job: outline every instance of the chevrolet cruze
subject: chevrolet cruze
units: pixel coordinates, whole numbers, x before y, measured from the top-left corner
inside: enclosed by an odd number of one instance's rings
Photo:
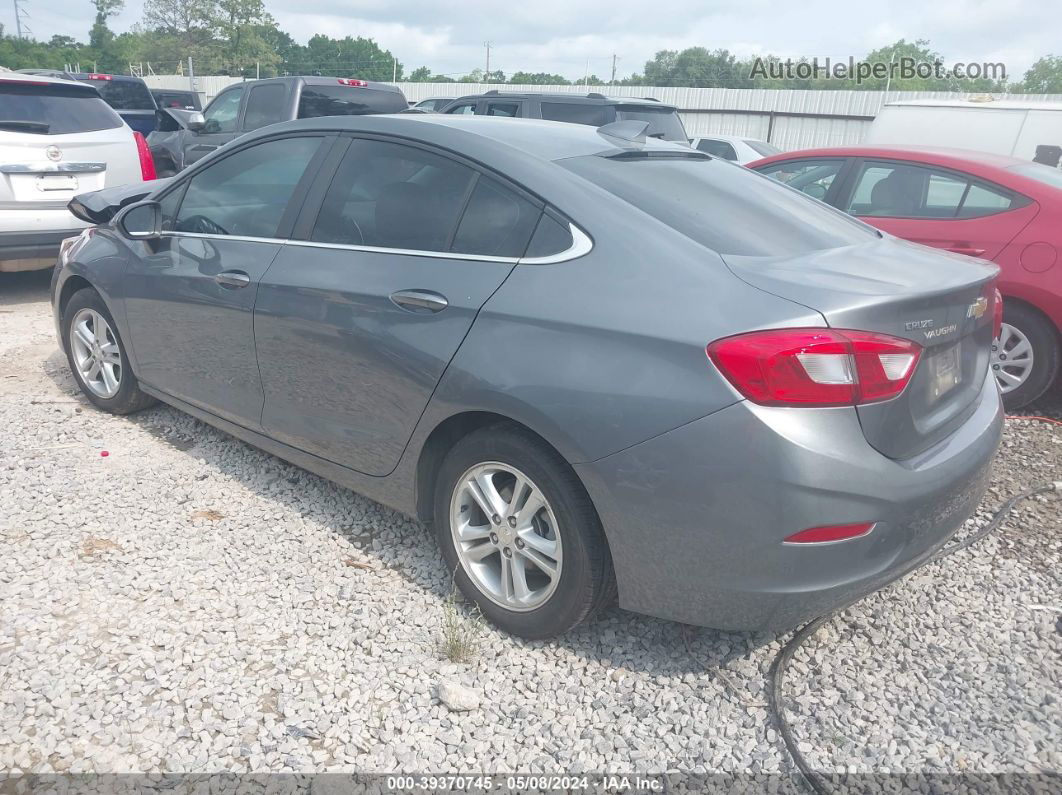
[[[497,626],[535,639],[567,631],[613,599],[632,611],[721,628],[780,630],[873,590],[923,562],[973,512],[1001,433],[1001,403],[988,363],[999,312],[995,266],[897,240],[793,190],[706,154],[646,136],[646,122],[622,121],[600,128],[540,121],[405,115],[308,119],[264,128],[224,147],[171,180],[80,196],[72,209],[97,226],[64,244],[51,289],[59,337],[84,396],[101,409],[122,415],[164,401],[269,452],[427,522],[459,587]]]

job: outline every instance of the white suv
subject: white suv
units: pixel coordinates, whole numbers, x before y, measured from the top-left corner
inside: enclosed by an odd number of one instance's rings
[[[0,272],[47,268],[55,264],[62,239],[78,234],[87,225],[70,214],[66,204],[77,194],[154,178],[154,167],[144,138],[131,130],[90,85],[50,77],[0,72]]]

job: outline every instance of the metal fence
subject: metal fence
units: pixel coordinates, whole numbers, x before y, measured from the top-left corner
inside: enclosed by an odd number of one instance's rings
[[[973,95],[960,92],[943,92],[747,89],[628,86],[522,86],[463,83],[419,83],[399,82],[399,86],[411,103],[434,97],[455,97],[489,90],[578,93],[594,91],[613,96],[650,97],[678,107],[688,134],[692,137],[714,133],[739,135],[768,140],[786,150],[825,146],[860,144],[872,120],[886,102],[919,99],[964,99]],[[224,88],[241,79],[222,76],[195,77],[196,86],[205,104]],[[189,78],[181,75],[155,76],[144,77],[151,88],[189,88]],[[1062,101],[1062,94],[1023,94],[1020,99],[1031,101]]]

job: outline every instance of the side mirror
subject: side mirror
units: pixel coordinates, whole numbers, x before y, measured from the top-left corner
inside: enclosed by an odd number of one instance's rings
[[[119,231],[128,239],[139,240],[157,239],[161,233],[161,224],[162,218],[160,205],[153,201],[144,201],[130,206],[122,210],[115,218],[115,224]]]
[[[187,129],[193,132],[198,132],[202,130],[206,127],[206,120],[204,116],[201,112],[190,113],[185,124]]]

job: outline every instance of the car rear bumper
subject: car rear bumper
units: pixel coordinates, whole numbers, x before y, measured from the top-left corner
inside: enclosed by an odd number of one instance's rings
[[[15,263],[27,261],[43,261],[42,268],[54,265],[59,253],[60,245],[63,239],[76,236],[81,233],[81,228],[72,228],[59,231],[24,232],[20,231],[8,232],[0,231],[0,270],[5,270],[5,263]],[[8,269],[27,269],[29,268],[6,268]]]
[[[996,385],[987,376],[974,413],[955,433],[913,459],[889,460],[868,445],[853,409],[810,410],[762,407],[743,401],[702,419],[595,462],[575,465],[601,515],[616,567],[621,607],[663,618],[724,629],[781,631],[855,600],[917,567],[936,551],[974,511],[985,490],[992,459],[999,443],[1003,417]],[[816,545],[783,544],[785,537],[809,527],[877,521],[871,533],[848,541]]]

